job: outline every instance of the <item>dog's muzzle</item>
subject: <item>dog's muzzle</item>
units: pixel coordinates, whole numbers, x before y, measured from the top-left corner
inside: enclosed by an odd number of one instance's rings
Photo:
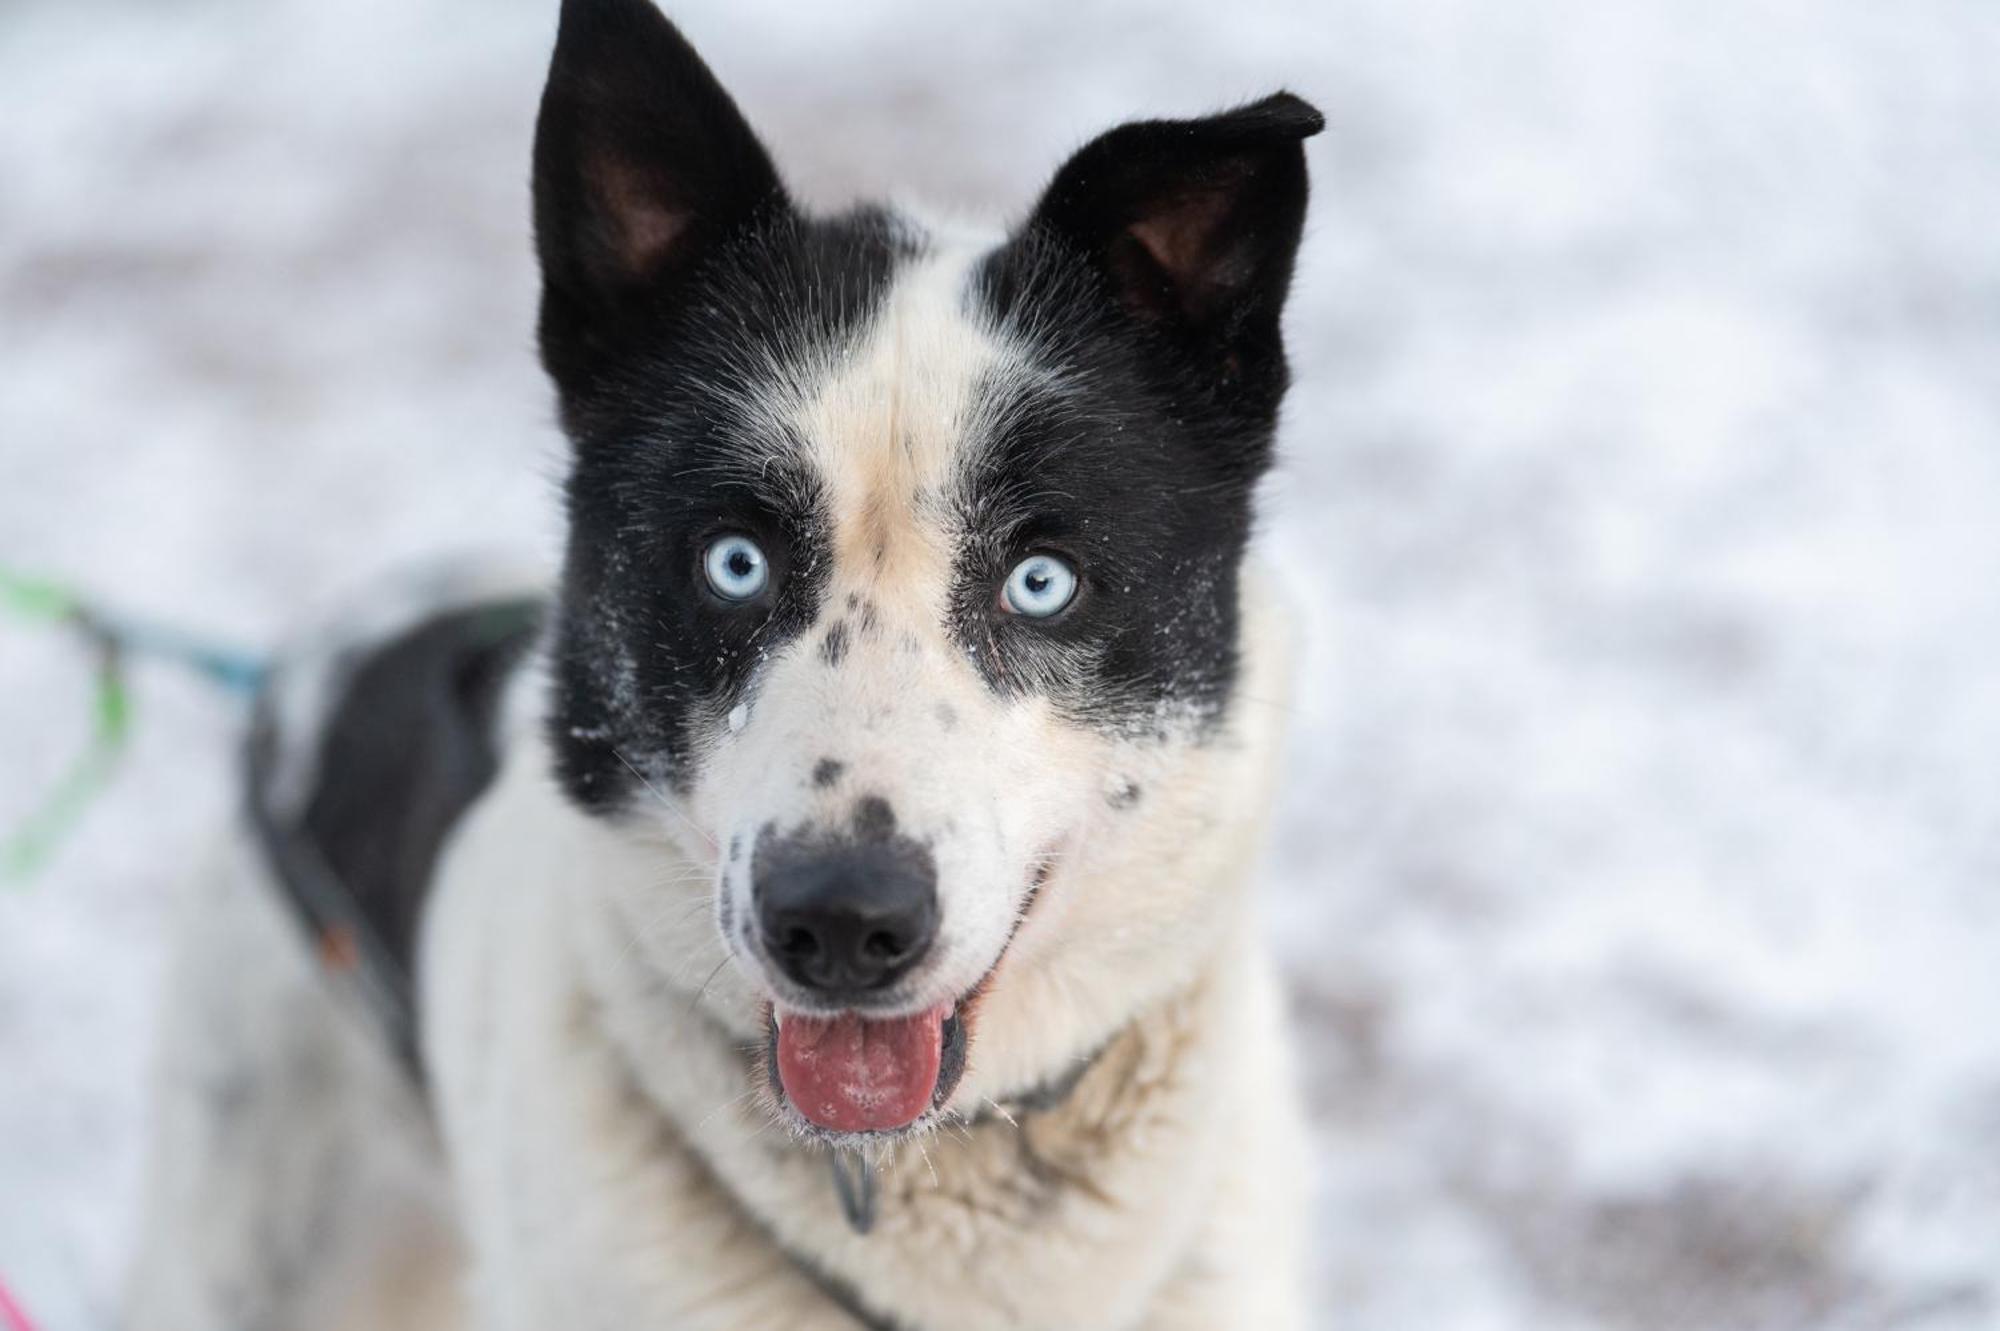
[[[885,803],[874,816],[858,818],[852,831],[761,837],[751,871],[760,951],[789,988],[786,1011],[772,1011],[772,1058],[777,1084],[800,1115],[837,1134],[891,1131],[909,1126],[936,1104],[954,1034],[962,1051],[963,1029],[951,1001],[914,1012],[899,1010],[897,987],[916,972],[931,952],[939,927],[935,862],[927,846],[897,833]]]

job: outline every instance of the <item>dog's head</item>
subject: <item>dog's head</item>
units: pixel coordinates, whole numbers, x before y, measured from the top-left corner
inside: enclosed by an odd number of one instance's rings
[[[1087,910],[1038,907],[1147,828],[1155,861],[1197,836],[1219,793],[1186,776],[1184,756],[1225,740],[1240,658],[1239,568],[1287,374],[1279,327],[1307,194],[1301,142],[1322,124],[1312,107],[1286,94],[1207,119],[1131,123],[1099,137],[1064,164],[1025,222],[1004,242],[965,242],[878,208],[812,217],[791,202],[768,154],[707,68],[647,0],[571,0],[565,7],[535,148],[536,232],[544,279],[540,342],[575,449],[566,568],[556,628],[553,736],[562,782],[574,802],[662,845],[659,899],[633,907],[643,956],[693,985],[702,956],[726,958],[766,1037],[774,1089],[798,1120],[833,1135],[903,1131],[945,1106],[965,1067],[974,1014],[1019,929],[1102,929]],[[1139,949],[1203,921],[1167,862],[1156,899],[1127,899],[1123,927]],[[677,934],[673,906],[714,893],[699,942]]]

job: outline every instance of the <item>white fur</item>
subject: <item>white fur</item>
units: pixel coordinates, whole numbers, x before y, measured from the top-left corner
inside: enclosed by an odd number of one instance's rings
[[[360,1005],[316,970],[268,877],[263,852],[246,826],[204,867],[184,904],[159,1060],[154,1130],[137,1256],[122,1323],[134,1331],[427,1331],[470,1324],[461,1313],[458,1234],[434,1129],[418,1097]]]

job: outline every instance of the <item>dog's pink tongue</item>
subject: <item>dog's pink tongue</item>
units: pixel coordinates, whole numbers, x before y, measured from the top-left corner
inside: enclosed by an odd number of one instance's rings
[[[839,1132],[885,1131],[909,1125],[930,1106],[940,1070],[942,1024],[951,1009],[948,1004],[912,1016],[887,1020],[867,1020],[851,1013],[833,1018],[785,1017],[778,1028],[777,1065],[785,1094],[801,1113],[818,1125]]]

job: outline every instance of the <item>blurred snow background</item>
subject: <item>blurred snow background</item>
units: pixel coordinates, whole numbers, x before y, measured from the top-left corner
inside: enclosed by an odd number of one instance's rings
[[[1292,779],[1274,851],[1273,921],[1291,967],[1318,1127],[1323,1325],[1372,1331],[1994,1327],[2000,1320],[2000,15],[1990,0],[1235,1],[1224,6],[709,3],[675,10],[813,201],[898,190],[969,210],[1018,212],[1065,150],[1128,114],[1192,112],[1289,84],[1329,112],[1291,327],[1298,380],[1266,544],[1300,588],[1306,638]],[[0,12],[0,563],[73,578],[118,603],[259,644],[386,568],[439,551],[549,544],[561,452],[532,352],[525,160],[554,5],[515,0],[11,0]],[[53,1330],[107,1327],[128,1240],[168,896],[229,807],[234,713],[195,683],[143,673],[136,753],[45,876],[0,894],[0,1271]],[[26,813],[85,735],[85,669],[70,645],[0,621],[0,827]]]

